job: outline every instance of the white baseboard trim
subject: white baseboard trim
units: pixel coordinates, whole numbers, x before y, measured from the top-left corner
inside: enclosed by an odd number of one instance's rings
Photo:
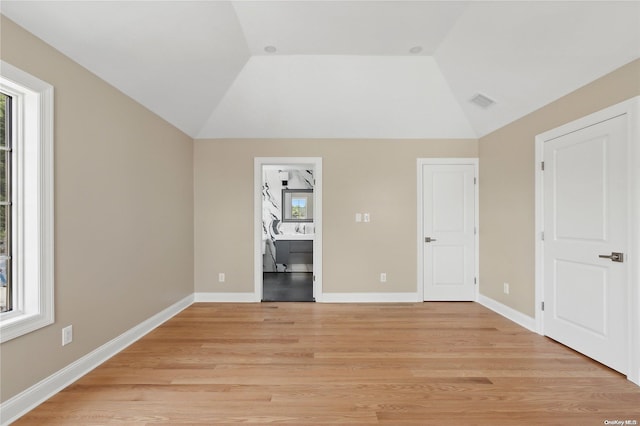
[[[480,294],[477,301],[478,303],[499,314],[506,318],[531,331],[537,334],[536,327],[536,323],[535,319],[501,303],[481,294]]]
[[[0,424],[4,426],[16,420],[49,398],[86,374],[139,339],[192,304],[194,298],[192,294],[151,317],[129,330],[41,381],[6,401],[0,405]]]
[[[323,293],[321,299],[321,303],[412,303],[421,302],[419,293],[412,293],[406,292],[408,293]]]
[[[382,303],[386,302],[391,303],[411,303],[420,302],[420,296],[416,293],[324,293],[315,300],[319,303]],[[194,302],[219,303],[259,303],[260,301],[256,294],[247,292],[237,293],[203,292],[194,293],[195,298]]]
[[[195,297],[195,302],[203,302],[226,303],[256,303],[261,302],[254,292],[233,292],[229,293],[211,292],[198,292],[194,293]]]

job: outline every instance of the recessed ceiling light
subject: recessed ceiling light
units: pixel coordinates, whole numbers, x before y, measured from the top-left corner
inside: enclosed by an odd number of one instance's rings
[[[270,45],[266,46],[265,45],[264,51],[268,53],[275,53],[277,50],[278,49],[274,46]]]
[[[482,108],[488,108],[497,102],[494,101],[494,100],[482,94],[478,93],[477,92],[470,100],[470,102]]]
[[[422,52],[423,48],[420,46],[414,46],[408,51],[413,54],[417,54],[421,52]]]

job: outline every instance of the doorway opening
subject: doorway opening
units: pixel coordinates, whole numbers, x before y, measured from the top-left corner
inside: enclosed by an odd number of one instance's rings
[[[317,158],[256,158],[254,174],[255,194],[255,263],[254,268],[256,297],[263,302],[315,302],[321,292],[321,258],[322,248],[321,216],[322,210],[321,159]]]

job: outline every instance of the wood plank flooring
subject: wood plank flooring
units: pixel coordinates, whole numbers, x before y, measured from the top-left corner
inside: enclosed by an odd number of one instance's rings
[[[140,425],[168,424],[211,425],[245,423],[311,425],[315,424],[414,425],[603,425],[607,421],[640,422],[640,389],[617,373],[549,339],[530,332],[475,303],[438,303],[408,304],[325,304],[297,303],[239,304],[195,304],[19,420],[15,425],[92,425],[115,424]]]

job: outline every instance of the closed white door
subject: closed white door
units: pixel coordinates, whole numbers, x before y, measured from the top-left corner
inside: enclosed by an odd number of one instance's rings
[[[423,269],[424,301],[471,301],[475,299],[475,286],[474,282],[475,262],[475,165],[443,165],[423,165],[423,212],[424,250]]]
[[[628,253],[628,230],[627,125],[626,116],[620,116],[544,142],[544,331],[546,335],[578,351],[623,373],[627,371],[627,292],[628,262],[624,262],[624,254]]]

